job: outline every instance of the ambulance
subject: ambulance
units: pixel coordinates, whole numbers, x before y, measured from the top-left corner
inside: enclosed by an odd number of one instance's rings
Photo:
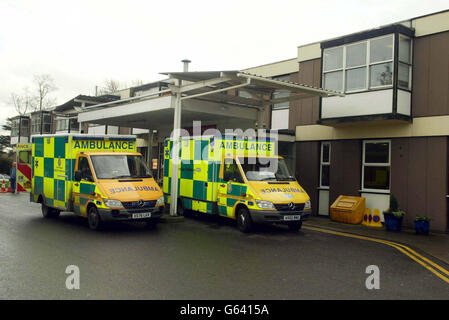
[[[153,178],[140,153],[136,153],[136,137],[120,135],[55,134],[32,136],[32,188],[29,199],[33,202],[40,203],[42,207],[42,213],[45,218],[58,217],[61,211],[71,211],[78,215],[87,219],[89,227],[94,230],[100,230],[106,222],[123,221],[145,221],[149,225],[154,225],[163,212],[164,200],[162,191]]]
[[[293,231],[297,231],[301,228],[303,220],[307,219],[311,213],[311,202],[307,193],[298,183],[289,170],[284,159],[275,154],[276,141],[270,137],[264,139],[233,136],[200,136],[196,137],[183,137],[180,142],[178,182],[178,212],[194,211],[198,213],[214,214],[236,220],[239,229],[243,232],[250,232],[254,223],[285,224]],[[166,203],[170,203],[173,150],[173,140],[166,140],[164,151],[164,167],[163,190]]]

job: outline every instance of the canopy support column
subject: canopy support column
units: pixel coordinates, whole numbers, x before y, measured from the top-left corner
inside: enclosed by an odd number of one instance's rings
[[[170,216],[177,216],[178,187],[178,180],[179,158],[180,143],[181,131],[181,94],[180,89],[176,95],[176,101],[174,113],[173,138],[172,155],[172,171],[171,184],[170,207]]]

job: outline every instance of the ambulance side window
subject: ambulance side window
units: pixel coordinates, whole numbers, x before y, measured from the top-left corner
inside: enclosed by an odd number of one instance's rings
[[[235,161],[232,161],[232,163],[224,163],[223,180],[226,181],[233,181],[241,183],[243,182],[239,169]]]
[[[81,171],[81,176],[83,180],[89,181],[93,181],[93,177],[89,166],[88,159],[85,157],[80,157],[78,161],[78,171]]]

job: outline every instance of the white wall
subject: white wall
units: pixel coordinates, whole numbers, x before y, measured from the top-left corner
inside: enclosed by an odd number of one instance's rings
[[[383,90],[350,94],[349,94],[344,97],[330,97],[322,99],[322,119],[329,118],[355,116],[372,115],[377,114],[392,113],[393,90],[389,89]]]
[[[411,94],[410,92],[398,89],[397,100],[397,113],[410,116],[411,114]]]
[[[289,119],[289,109],[281,109],[279,110],[272,110],[271,127],[271,129],[288,129]]]

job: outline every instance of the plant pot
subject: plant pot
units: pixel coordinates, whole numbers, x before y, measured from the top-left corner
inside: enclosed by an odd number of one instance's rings
[[[397,218],[394,214],[390,213],[384,213],[385,224],[387,232],[388,231],[401,231],[403,217]]]
[[[428,235],[430,226],[430,222],[428,221],[415,221],[414,223],[416,234]]]

